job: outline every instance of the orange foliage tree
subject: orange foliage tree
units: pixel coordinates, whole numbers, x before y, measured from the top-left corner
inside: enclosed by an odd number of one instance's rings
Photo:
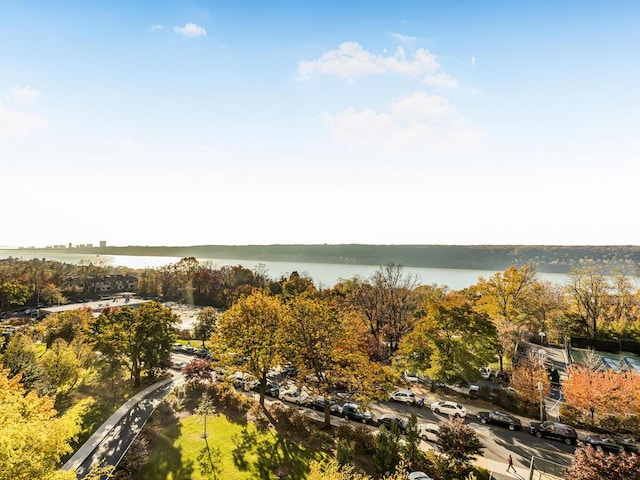
[[[601,414],[610,414],[614,415],[627,414],[640,414],[640,373],[627,371],[619,372],[589,368],[584,366],[571,366],[568,371],[568,377],[563,383],[563,390],[566,403],[571,406],[584,411],[593,410]]]
[[[528,356],[519,360],[517,366],[513,369],[512,380],[512,385],[521,399],[531,404],[538,404],[540,396],[539,383],[542,382],[542,389],[543,399],[549,395],[551,387],[551,383],[542,359],[538,358],[535,352],[531,352]]]

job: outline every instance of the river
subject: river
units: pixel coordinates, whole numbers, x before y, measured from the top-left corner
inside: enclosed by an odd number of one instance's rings
[[[284,275],[288,277],[291,272],[296,271],[312,278],[316,285],[321,288],[332,287],[341,280],[357,276],[368,279],[380,266],[374,265],[336,264],[296,262],[265,261],[238,259],[197,258],[202,262],[210,262],[215,268],[238,265],[254,270],[258,265],[263,265],[265,273],[275,280]],[[109,255],[93,255],[59,252],[51,252],[44,255],[42,251],[16,250],[0,250],[0,258],[14,257],[25,260],[40,258],[75,264],[90,262],[107,266],[124,266],[136,269],[155,268],[178,262],[180,258],[176,257]],[[487,278],[497,271],[482,270],[438,268],[404,267],[405,273],[415,275],[420,284],[434,284],[447,287],[452,290],[459,290],[477,283],[479,277]],[[548,273],[539,273],[539,278],[560,285],[566,284],[568,278],[567,274]]]

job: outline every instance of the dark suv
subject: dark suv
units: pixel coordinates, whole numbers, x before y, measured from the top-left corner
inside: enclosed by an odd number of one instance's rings
[[[481,411],[477,413],[478,420],[483,424],[490,423],[506,427],[513,431],[521,428],[521,421],[517,418],[509,414],[504,412],[494,411]]]
[[[347,419],[360,422],[365,424],[369,423],[374,425],[377,423],[375,419],[371,413],[367,411],[362,409],[359,405],[352,403],[345,403],[342,407],[342,416]]]
[[[550,438],[562,441],[568,445],[575,444],[577,440],[577,434],[574,428],[568,425],[556,422],[546,421],[547,422],[539,423],[535,422],[528,425],[529,432],[539,438]]]
[[[395,415],[387,414],[388,415],[383,415],[378,418],[378,424],[380,427],[384,426],[387,430],[391,431],[393,425],[395,424],[399,433],[405,434],[408,426],[408,421],[401,417]]]

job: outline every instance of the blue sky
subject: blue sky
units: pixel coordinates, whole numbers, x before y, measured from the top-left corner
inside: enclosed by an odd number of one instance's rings
[[[640,6],[635,2],[456,2],[434,1],[363,2],[68,1],[64,2],[0,0],[0,164],[3,213],[0,246],[90,243],[169,245],[307,243],[443,244],[638,244],[640,230],[634,222],[640,149]]]

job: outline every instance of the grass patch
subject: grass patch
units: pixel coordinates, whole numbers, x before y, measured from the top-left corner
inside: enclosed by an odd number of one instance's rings
[[[287,440],[271,429],[258,429],[254,423],[241,424],[230,421],[223,415],[207,416],[207,438],[202,438],[203,430],[203,416],[191,415],[158,430],[154,436],[152,449],[148,460],[141,471],[141,477],[150,480],[204,480],[214,478],[229,480],[270,479],[286,478],[294,480],[307,478],[310,461],[323,459],[325,454]],[[203,474],[202,464],[211,473]]]
[[[82,400],[88,399],[93,401],[82,418],[81,430],[76,441],[71,443],[74,450],[80,447],[121,405],[138,392],[147,387],[151,383],[144,383],[138,387],[134,387],[128,377],[128,373],[124,369],[110,375],[105,365],[98,365],[96,369],[83,373],[83,382],[67,395],[57,397],[55,407],[58,412],[62,414]]]

